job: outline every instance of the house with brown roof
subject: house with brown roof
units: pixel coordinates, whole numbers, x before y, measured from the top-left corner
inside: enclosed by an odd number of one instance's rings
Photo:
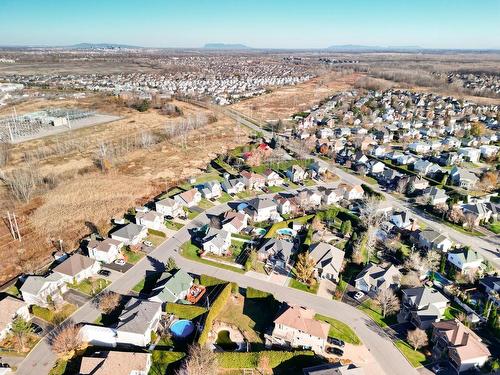
[[[11,296],[7,296],[0,301],[0,340],[2,340],[7,336],[11,329],[12,321],[18,317],[20,317],[27,321],[30,319],[30,315],[29,311],[28,306],[25,302],[19,299],[15,298]]]
[[[279,186],[283,185],[284,181],[284,179],[276,172],[271,169],[267,169],[263,174],[267,186]]]
[[[113,262],[119,257],[121,248],[123,247],[123,242],[111,238],[107,238],[101,241],[94,239],[90,240],[87,246],[88,255],[91,259],[108,264]]]
[[[64,281],[71,283],[76,282],[80,282],[94,275],[99,271],[100,267],[99,263],[95,261],[95,260],[80,254],[74,254],[68,258],[56,267],[53,269],[54,273],[61,275]]]
[[[326,347],[330,324],[314,319],[315,311],[298,306],[287,306],[274,321],[274,327],[271,335],[266,335],[266,346],[277,345],[285,347],[298,348],[296,347],[309,348],[316,352],[323,352]]]
[[[242,212],[228,211],[224,213],[222,223],[222,229],[230,233],[238,233],[242,230],[248,226],[248,215]]]
[[[104,352],[102,356],[82,357],[79,373],[79,375],[123,375],[147,375],[151,367],[151,353],[114,351]]]
[[[266,183],[266,181],[265,177],[255,173],[248,171],[242,171],[240,174],[245,185],[247,189],[258,189],[264,187]]]
[[[195,188],[186,191],[178,194],[174,196],[174,200],[178,202],[182,207],[191,207],[195,206],[201,201],[202,197],[201,193]]]
[[[458,373],[469,370],[476,369],[484,365],[490,356],[490,352],[479,336],[456,319],[443,321],[433,323],[433,331],[431,340],[434,344],[432,354],[434,359],[440,359],[446,356],[450,364]]]
[[[145,212],[137,212],[135,219],[136,224],[144,226],[149,229],[160,230],[160,231],[165,228],[163,215],[153,210]]]

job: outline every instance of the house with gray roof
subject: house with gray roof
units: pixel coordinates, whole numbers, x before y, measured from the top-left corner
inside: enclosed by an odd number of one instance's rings
[[[440,204],[445,204],[449,198],[444,189],[438,188],[434,186],[432,186],[427,188],[423,191],[422,196],[426,197],[428,201],[428,203],[434,206]]]
[[[459,250],[455,251],[449,253],[447,258],[448,262],[454,266],[460,273],[465,274],[473,273],[477,272],[483,263],[484,259],[478,252],[469,248]]]
[[[478,183],[479,179],[475,174],[466,169],[455,166],[454,165],[450,171],[450,177],[453,184],[466,189],[471,189]]]
[[[389,288],[398,289],[400,284],[401,274],[397,268],[392,264],[388,267],[384,268],[374,264],[369,264],[355,277],[355,287],[360,290],[366,292],[378,293],[378,292]]]
[[[120,344],[127,344],[142,347],[147,346],[151,340],[151,333],[157,329],[160,319],[162,311],[162,304],[160,303],[132,297],[126,304],[122,312],[119,317],[119,320],[116,326],[116,341]]]
[[[325,242],[312,244],[309,250],[309,254],[315,262],[315,273],[316,277],[330,280],[336,282],[339,280],[339,273],[341,273],[345,252]]]
[[[153,290],[152,295],[149,299],[151,301],[163,303],[163,304],[168,302],[177,303],[177,302],[185,299],[190,288],[193,284],[193,278],[185,271],[180,269],[173,275],[167,272],[164,273]]]
[[[204,252],[212,253],[219,256],[227,255],[231,244],[231,233],[225,230],[209,227],[204,235],[201,239],[201,245]]]
[[[65,282],[72,283],[77,283],[82,281],[94,275],[98,272],[100,268],[100,264],[95,260],[89,257],[77,253],[72,255],[57,266],[53,269],[54,273],[59,274],[64,278]]]
[[[67,291],[67,288],[64,276],[58,273],[52,273],[46,276],[28,276],[20,289],[24,301],[29,305],[36,305],[44,307],[48,306],[50,300],[57,302],[62,302],[62,294]]]
[[[452,246],[451,240],[445,235],[441,234],[433,229],[427,228],[419,232],[418,236],[419,246],[425,249],[430,250],[438,250],[443,252],[447,252]]]
[[[434,288],[424,287],[416,287],[402,290],[402,301],[401,310],[398,316],[398,321],[408,321],[418,328],[425,330],[431,328],[432,324],[441,320],[448,304],[449,300],[440,292]]]
[[[273,200],[268,198],[257,197],[248,201],[245,209],[245,213],[249,215],[250,219],[256,222],[260,222],[268,220],[271,220],[279,215],[277,211],[277,204]]]
[[[289,263],[290,259],[292,255],[295,251],[294,244],[287,240],[271,238],[264,243],[258,250],[257,253],[259,260],[266,262],[270,266],[280,269],[286,269]]]
[[[229,179],[224,180],[221,185],[223,191],[227,192],[227,193],[232,195],[244,191],[246,187],[244,182],[242,178],[240,176],[239,178],[235,178]]]
[[[147,227],[145,226],[132,223],[129,223],[111,233],[111,238],[120,241],[124,244],[128,246],[129,245],[135,245],[139,243],[146,238],[148,233],[147,231]]]

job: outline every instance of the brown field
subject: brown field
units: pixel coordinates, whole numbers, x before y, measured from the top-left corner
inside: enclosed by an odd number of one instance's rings
[[[94,97],[82,101],[48,102],[43,100],[16,106],[18,113],[35,110],[49,105],[94,108],[102,112],[120,115],[123,119],[111,123],[81,129],[15,145],[11,151],[11,160],[4,170],[11,171],[20,168],[36,168],[42,176],[51,176],[55,186],[42,190],[27,204],[14,200],[3,185],[1,200],[5,210],[16,211],[23,238],[22,242],[13,240],[5,224],[0,225],[0,256],[3,261],[0,267],[0,281],[5,281],[21,272],[32,272],[48,261],[59,239],[63,239],[63,246],[69,250],[77,248],[79,239],[91,232],[90,228],[96,227],[105,234],[110,227],[110,219],[121,215],[136,204],[141,204],[173,185],[191,176],[201,173],[211,159],[229,149],[247,141],[245,130],[241,129],[238,135],[234,129],[232,120],[218,116],[217,121],[190,132],[186,148],[181,148],[177,139],[162,141],[147,149],[134,149],[116,159],[110,171],[106,173],[100,171],[94,164],[99,142],[122,144],[123,140],[145,131],[160,134],[168,124],[180,120],[167,118],[152,109],[144,114],[125,108],[112,98]],[[209,111],[179,102],[185,117],[203,112],[209,116]],[[35,160],[27,164],[25,160],[25,154],[36,155]]]

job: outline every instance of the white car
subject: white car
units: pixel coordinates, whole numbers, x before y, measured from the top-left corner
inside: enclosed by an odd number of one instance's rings
[[[359,301],[360,299],[364,297],[364,293],[360,291],[359,291],[355,293],[354,298],[355,299]]]
[[[153,243],[149,241],[144,241],[143,244],[148,247],[153,247]]]
[[[121,259],[118,259],[113,262],[116,264],[122,266],[126,264],[125,260]]]

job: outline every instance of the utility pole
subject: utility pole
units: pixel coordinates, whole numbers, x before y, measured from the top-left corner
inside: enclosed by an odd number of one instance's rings
[[[9,229],[11,234],[14,239],[16,239],[16,235],[14,229],[10,214],[10,213],[8,210],[7,212],[9,224]]]
[[[16,230],[17,230],[18,239],[21,243],[22,240],[20,232],[17,221],[15,214],[14,212],[13,214],[13,218]]]

